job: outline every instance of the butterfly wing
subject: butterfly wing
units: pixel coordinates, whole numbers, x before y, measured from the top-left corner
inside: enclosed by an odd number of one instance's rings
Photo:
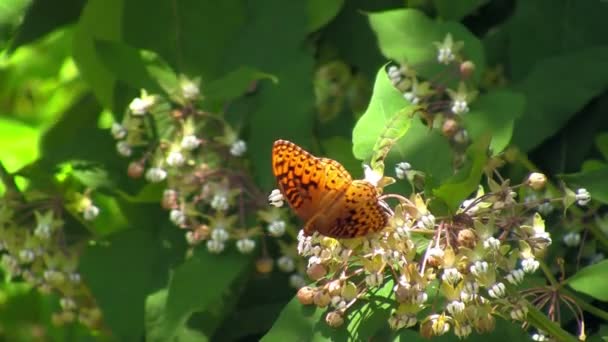
[[[379,231],[385,227],[387,223],[387,216],[384,210],[378,202],[378,194],[376,188],[367,181],[359,180],[355,180],[348,187],[340,197],[335,199],[335,203],[329,203],[324,206],[325,210],[321,213],[309,221],[305,230],[312,231],[318,231],[324,235],[336,238],[353,238],[367,235],[367,234]]]
[[[323,208],[320,204],[340,195],[352,181],[352,177],[341,164],[333,160],[325,158],[317,158],[294,143],[284,140],[276,140],[273,146],[272,155],[272,162],[273,172],[276,178],[281,192],[290,206],[303,221],[308,221]]]

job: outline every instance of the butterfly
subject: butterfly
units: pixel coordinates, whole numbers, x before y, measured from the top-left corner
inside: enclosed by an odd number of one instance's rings
[[[305,223],[304,231],[305,235],[311,235],[316,231],[323,235],[335,238],[351,238],[363,236],[380,230],[387,225],[387,216],[378,199],[379,194],[375,186],[364,180],[353,180],[348,171],[339,163],[332,159],[316,157],[290,141],[284,140],[278,140],[274,142],[272,153],[272,169],[278,183],[279,189],[291,208]]]

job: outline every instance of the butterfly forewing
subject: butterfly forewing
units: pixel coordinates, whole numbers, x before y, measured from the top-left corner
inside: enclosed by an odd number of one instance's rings
[[[377,201],[377,192],[374,186],[365,181],[354,181],[346,169],[339,162],[326,158],[318,158],[309,153],[298,146],[286,140],[277,140],[274,144],[272,154],[272,161],[273,171],[279,185],[280,190],[292,209],[307,223],[305,230],[309,234],[316,231],[324,235],[341,238],[361,236],[373,231],[379,231],[386,223],[386,216]]]

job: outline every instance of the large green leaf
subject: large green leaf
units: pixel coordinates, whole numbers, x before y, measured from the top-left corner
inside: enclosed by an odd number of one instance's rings
[[[451,212],[455,212],[463,200],[470,196],[478,188],[488,156],[487,152],[490,141],[490,137],[486,136],[479,139],[469,146],[466,153],[468,159],[465,165],[453,176],[438,188],[433,191],[434,195],[445,202]]]
[[[432,20],[419,11],[412,9],[400,9],[369,14],[369,21],[378,38],[378,43],[383,54],[388,58],[401,62],[406,61],[410,64],[415,66],[417,71],[425,77],[431,77],[436,75],[445,67],[436,62],[437,58],[437,49],[433,42],[442,42],[449,32],[455,41],[464,41],[464,47],[461,53],[475,64],[475,71],[474,78],[479,79],[485,67],[485,59],[481,42],[462,25],[456,22],[441,22]]]
[[[400,130],[404,136],[398,140],[391,150],[384,165],[393,166],[399,162],[406,161],[410,163],[414,169],[422,171],[438,180],[442,179],[451,174],[451,150],[446,139],[435,131],[431,130],[417,118],[411,120],[403,121]],[[396,115],[405,115],[415,107],[403,98],[399,92],[391,83],[382,67],[378,72],[370,105],[366,111],[356,124],[353,131],[353,154],[360,160],[369,160],[374,152],[374,147],[376,143]]]
[[[566,54],[540,61],[521,83],[516,85],[515,89],[527,95],[525,115],[521,116],[516,122],[513,138],[513,143],[525,151],[532,149],[547,138],[554,134],[579,110],[593,98],[605,90],[608,86],[608,47],[598,47],[574,51]]]
[[[528,77],[528,73],[533,70],[540,61],[560,55],[585,50],[592,47],[606,46],[608,42],[608,35],[598,28],[603,26],[608,15],[608,6],[601,1],[572,1],[536,0],[534,1],[517,1],[515,11],[506,26],[509,37],[507,46],[509,71],[512,78],[518,81]],[[569,71],[565,69],[556,75],[559,79],[578,87],[583,87],[577,79],[573,79],[562,73]],[[568,66],[576,73],[581,66],[585,66],[585,62],[572,64]],[[589,69],[601,71],[602,67],[591,67]]]
[[[608,204],[608,166],[602,166],[600,167],[591,169],[571,174],[565,174],[558,176],[570,187],[578,187],[585,188],[590,192],[593,199],[605,204]]]
[[[156,261],[160,253],[160,246],[152,234],[143,230],[130,230],[113,235],[106,243],[88,246],[81,258],[80,265],[80,272],[93,294],[104,315],[104,321],[119,340],[130,341],[139,340],[144,333],[144,304],[147,294],[152,290],[153,278],[157,276]]]
[[[491,134],[492,138],[490,148],[493,154],[497,154],[503,151],[508,145],[511,139],[513,133],[514,121],[523,114],[525,106],[525,97],[519,93],[507,90],[497,90],[485,94],[479,97],[472,105],[471,111],[464,115],[464,122],[469,134],[474,140],[483,135]]]
[[[228,291],[229,287],[241,273],[249,263],[248,258],[240,254],[232,253],[225,253],[221,255],[214,255],[201,248],[196,251],[193,256],[173,271],[170,281],[162,315],[154,320],[154,324],[148,323],[147,328],[154,332],[153,336],[147,334],[151,341],[165,341],[170,340],[180,331],[184,329],[187,321],[194,312],[209,312],[214,315],[222,312],[222,303],[227,296],[233,295]]]
[[[584,293],[602,301],[608,301],[608,292],[606,291],[605,282],[608,277],[608,260],[604,260],[596,264],[585,267],[568,279],[566,281],[568,285],[577,291]]]
[[[353,130],[353,153],[355,157],[361,160],[367,160],[372,156],[376,142],[384,133],[395,116],[407,116],[411,111],[414,106],[409,103],[393,85],[389,79],[384,67],[381,67],[377,74],[372,96],[369,106],[365,112],[358,121]],[[401,124],[402,136],[407,131],[411,120],[406,120]]]

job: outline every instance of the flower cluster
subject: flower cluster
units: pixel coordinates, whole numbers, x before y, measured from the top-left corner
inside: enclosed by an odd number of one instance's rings
[[[102,314],[77,270],[78,262],[78,255],[74,247],[65,245],[64,224],[59,213],[53,210],[37,211],[21,210],[23,206],[4,197],[0,205],[0,261],[2,268],[11,279],[24,282],[37,289],[44,294],[54,294],[59,297],[60,311],[53,313],[52,318],[53,322],[58,325],[76,321],[92,329],[100,329]],[[90,202],[86,207],[82,208],[84,218],[88,220],[96,216],[96,211],[89,208],[97,208]]]
[[[393,310],[388,322],[391,328],[400,329],[420,324],[421,333],[426,337],[442,335],[450,330],[459,337],[466,337],[474,330],[481,333],[493,330],[496,316],[506,317],[516,321],[524,321],[528,308],[517,288],[527,275],[536,272],[540,265],[539,258],[552,242],[541,215],[537,212],[528,213],[529,203],[518,203],[511,194],[516,187],[503,185],[487,195],[480,191],[475,198],[466,201],[456,215],[439,219],[431,213],[423,196],[415,193],[410,199],[391,194],[390,198],[401,198],[390,214],[389,223],[381,232],[357,239],[339,240],[315,234],[306,237],[301,231],[298,237],[298,253],[308,259],[306,272],[314,284],[300,288],[297,296],[301,303],[329,309],[326,318],[328,324],[335,327],[341,325],[348,309],[361,299],[372,300],[377,288],[387,297],[394,297]]]
[[[163,192],[161,201],[162,207],[168,211],[168,219],[184,231],[185,237],[190,246],[204,245],[210,253],[223,253],[231,240],[241,253],[250,253],[256,248],[256,239],[264,234],[261,227],[247,227],[247,218],[259,208],[264,206],[264,197],[247,174],[245,155],[247,151],[247,145],[221,115],[198,109],[202,95],[198,81],[182,77],[179,88],[169,93],[168,98],[160,95],[151,95],[142,90],[141,96],[132,101],[122,121],[112,124],[111,133],[117,140],[117,151],[123,156],[135,158],[128,167],[128,175],[133,178],[145,177],[148,182],[162,184]],[[276,212],[260,212],[259,217],[267,226],[267,231],[273,236],[282,236],[287,225]]]

